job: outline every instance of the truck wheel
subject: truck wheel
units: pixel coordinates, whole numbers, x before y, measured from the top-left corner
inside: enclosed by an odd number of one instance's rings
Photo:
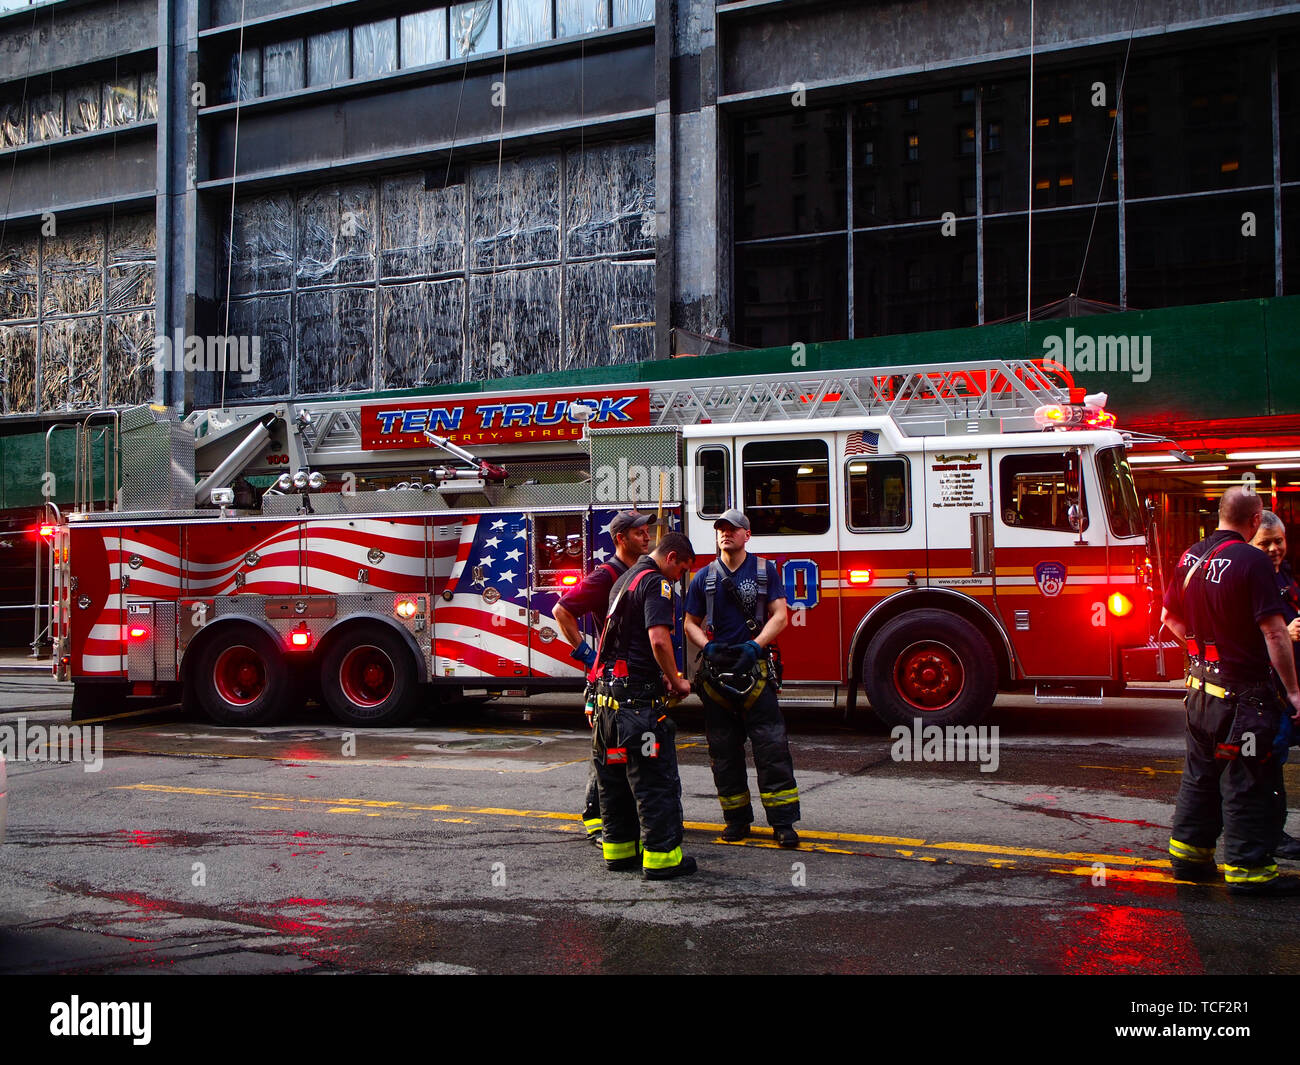
[[[200,649],[192,677],[194,695],[203,711],[215,722],[226,725],[256,726],[270,724],[279,718],[289,700],[288,672],[278,645],[259,629],[240,625],[217,633]]]
[[[891,620],[870,642],[863,660],[862,677],[872,708],[885,723],[911,725],[918,717],[926,724],[959,725],[977,724],[991,708],[996,692],[996,664],[987,641],[973,625],[959,616],[940,610],[919,610]]]
[[[354,629],[331,641],[322,656],[320,670],[320,686],[322,698],[336,718],[345,724],[371,727],[394,725],[406,720],[413,709],[417,678],[415,664],[410,651],[399,635],[380,626],[371,626],[365,629]]]

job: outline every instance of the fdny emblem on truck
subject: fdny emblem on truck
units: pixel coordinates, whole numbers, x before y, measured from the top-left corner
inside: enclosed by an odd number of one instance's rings
[[[1059,595],[1063,588],[1067,577],[1067,566],[1059,561],[1044,561],[1036,564],[1034,570],[1035,582],[1043,596],[1052,597]]]

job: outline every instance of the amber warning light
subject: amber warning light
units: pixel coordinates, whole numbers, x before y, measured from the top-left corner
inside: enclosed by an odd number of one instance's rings
[[[1107,429],[1116,427],[1116,417],[1104,409],[1108,398],[1107,393],[1098,393],[1085,396],[1082,403],[1046,404],[1038,407],[1034,414],[1036,424],[1043,428],[1086,429]]]
[[[398,616],[404,619],[408,619],[414,616],[417,611],[417,603],[412,599],[405,598],[397,600],[395,607],[395,611]]]

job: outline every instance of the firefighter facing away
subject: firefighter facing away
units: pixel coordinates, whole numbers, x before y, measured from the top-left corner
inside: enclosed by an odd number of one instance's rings
[[[800,840],[793,826],[800,818],[800,805],[786,729],[777,698],[779,678],[772,644],[789,622],[784,591],[774,564],[746,552],[751,524],[742,512],[731,508],[714,523],[719,557],[695,575],[687,592],[685,630],[690,641],[704,650],[696,690],[704,706],[706,734],[715,784],[726,824],[721,838],[735,842],[747,837],[754,813],[747,780],[744,747],[747,735],[752,745],[761,801],[777,842],[783,847],[797,847]]]
[[[1186,759],[1175,809],[1169,846],[1174,876],[1183,880],[1216,880],[1215,846],[1220,833],[1224,835],[1225,875],[1231,894],[1288,895],[1300,893],[1300,881],[1280,877],[1273,857],[1281,825],[1277,795],[1282,786],[1280,761],[1273,749],[1284,716],[1300,717],[1300,686],[1272,566],[1264,553],[1249,545],[1261,523],[1263,506],[1257,494],[1233,487],[1221,497],[1217,531],[1185,552],[1165,593],[1162,622],[1187,644]]]
[[[694,551],[684,534],[670,532],[615,583],[592,677],[596,682],[596,726],[593,738],[593,760],[598,777],[603,828],[602,853],[609,870],[642,869],[645,880],[671,879],[696,872],[696,860],[682,855],[683,823],[681,788],[675,747],[676,725],[668,716],[669,698],[689,695],[690,686],[678,671],[672,639],[676,616],[676,585],[694,562]]]
[[[553,615],[560,631],[573,648],[569,656],[589,670],[596,660],[596,649],[584,639],[579,629],[578,619],[589,613],[593,618],[597,635],[604,629],[612,585],[649,549],[650,527],[656,523],[655,516],[631,510],[619,512],[611,521],[609,528],[616,550],[615,556],[595,567],[578,586],[565,594],[557,603]],[[589,842],[599,843],[602,829],[596,770],[593,762],[590,767],[582,818]],[[592,685],[589,681],[586,701],[590,726],[594,727],[594,716],[591,712]]]

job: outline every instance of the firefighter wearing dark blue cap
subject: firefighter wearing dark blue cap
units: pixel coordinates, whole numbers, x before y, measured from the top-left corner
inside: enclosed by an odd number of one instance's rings
[[[608,526],[616,551],[614,557],[596,566],[579,585],[560,598],[552,614],[564,638],[574,647],[569,656],[589,670],[596,659],[596,648],[586,641],[579,628],[578,619],[588,614],[592,615],[597,635],[604,628],[612,586],[649,548],[650,527],[656,523],[656,516],[627,509],[615,515]],[[589,770],[582,820],[590,843],[600,843],[602,826],[596,769],[593,762]],[[588,724],[594,728],[594,716],[589,712]],[[589,683],[587,706],[592,706]]]
[[[687,592],[685,630],[689,640],[703,650],[695,689],[704,706],[706,732],[713,774],[725,823],[722,839],[735,842],[747,837],[754,815],[747,777],[744,746],[747,736],[752,746],[761,802],[776,840],[783,847],[798,847],[799,838],[794,825],[802,816],[786,729],[777,698],[780,677],[772,644],[789,623],[784,591],[774,564],[746,552],[751,524],[742,512],[731,508],[714,522],[719,557],[696,573]]]

